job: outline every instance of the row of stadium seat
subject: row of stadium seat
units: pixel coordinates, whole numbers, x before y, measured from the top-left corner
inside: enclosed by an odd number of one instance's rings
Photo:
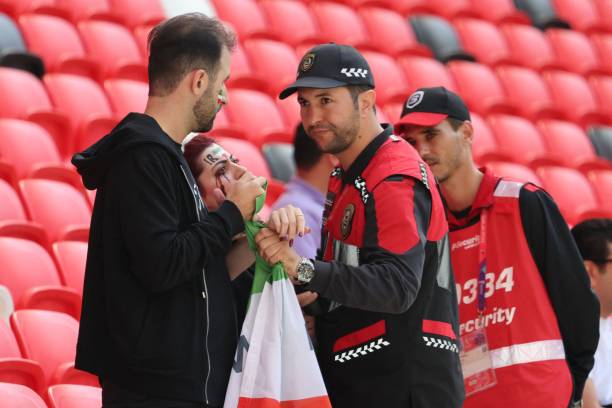
[[[0,382],[0,405],[6,407],[33,408],[98,408],[102,405],[101,388],[97,387],[69,384],[61,384],[50,386],[44,399],[29,388],[19,384]]]

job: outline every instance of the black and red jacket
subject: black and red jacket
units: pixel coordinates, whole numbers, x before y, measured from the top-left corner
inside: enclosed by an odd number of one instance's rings
[[[458,317],[454,278],[450,265],[444,209],[432,173],[409,144],[391,134],[391,129],[387,128],[368,145],[346,172],[336,168],[330,179],[323,229],[323,260],[315,262],[315,276],[307,288],[319,292],[325,312],[317,317],[316,328],[319,361],[333,407],[343,407],[460,407],[464,398],[463,384],[458,353]]]

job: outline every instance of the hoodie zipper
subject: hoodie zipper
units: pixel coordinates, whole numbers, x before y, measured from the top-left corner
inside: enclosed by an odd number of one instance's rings
[[[204,291],[202,292],[202,296],[205,301],[206,307],[206,319],[205,342],[205,352],[208,368],[204,388],[204,395],[206,404],[209,405],[208,392],[208,386],[211,370],[211,361],[209,353],[208,341],[210,325],[209,303],[207,287],[206,272],[204,267],[202,270],[202,276],[204,287]],[[196,190],[192,190],[191,182],[183,166],[181,165],[181,169],[194,198],[197,220],[200,221],[200,214],[199,210],[203,205],[202,200],[198,193],[196,197],[197,184],[193,186]]]

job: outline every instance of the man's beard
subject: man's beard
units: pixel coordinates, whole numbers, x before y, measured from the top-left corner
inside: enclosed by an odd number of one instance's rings
[[[193,132],[206,133],[212,129],[217,112],[219,111],[221,107],[213,96],[209,87],[193,107],[193,112],[196,122],[196,128]]]
[[[360,127],[358,111],[356,109],[346,123],[346,125],[341,129],[331,124],[325,125],[325,128],[333,133],[334,137],[330,143],[326,146],[321,146],[321,150],[326,153],[333,154],[337,154],[342,152],[348,148],[354,141],[359,133]]]

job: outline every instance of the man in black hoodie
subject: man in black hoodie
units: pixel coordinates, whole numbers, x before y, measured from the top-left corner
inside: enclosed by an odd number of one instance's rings
[[[83,309],[77,346],[76,367],[100,376],[104,407],[216,407],[222,405],[240,329],[225,260],[232,244],[232,238],[244,230],[244,220],[253,216],[255,198],[262,193],[263,178],[256,178],[246,170],[232,185],[224,181],[218,192],[225,199],[216,211],[208,212],[200,197],[197,185],[181,152],[181,143],[190,132],[205,132],[211,129],[216,114],[226,100],[225,82],[229,76],[231,51],[236,39],[219,21],[200,14],[188,14],[173,18],[155,27],[149,37],[149,97],[145,114],[129,113],[112,132],[86,150],[74,156],[73,161],[88,189],[98,189],[91,224],[83,297]]]

